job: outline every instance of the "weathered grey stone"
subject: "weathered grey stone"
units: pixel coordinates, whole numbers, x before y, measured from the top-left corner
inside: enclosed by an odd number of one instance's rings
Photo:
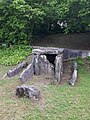
[[[56,54],[57,55],[63,53],[64,48],[59,48],[47,47],[36,47],[36,49],[33,49],[32,53],[35,54]],[[32,47],[35,48],[35,47],[36,46]]]
[[[8,71],[7,74],[8,77],[12,77],[16,75],[20,72],[22,72],[20,71],[28,65],[27,62],[23,61],[23,62],[16,66],[15,68]]]
[[[47,69],[47,75],[50,77],[54,77],[54,68],[53,64],[49,63],[48,62]]]
[[[55,65],[55,76],[54,83],[59,84],[61,80],[63,72],[63,54],[59,54],[61,55],[56,56]]]
[[[44,55],[40,55],[39,61],[40,63],[39,62],[40,66],[40,74],[45,74],[46,76],[47,72],[48,65],[47,61],[48,63],[46,56]]]
[[[43,74],[51,76],[54,75],[54,69],[53,65],[49,62],[46,56],[47,55],[41,55],[43,54],[39,55],[33,55],[35,56],[34,65],[34,74],[37,75],[42,75]]]
[[[42,54],[44,51],[40,49],[33,49],[32,52],[32,54],[37,54],[35,55],[39,54]]]
[[[33,64],[29,64],[27,68],[22,72],[19,78],[21,81],[22,82],[26,82],[24,81],[31,80],[32,79],[34,72],[33,68]]]
[[[34,73],[34,69],[33,65],[34,61],[34,56],[32,56],[32,60],[25,70],[22,72],[19,78],[21,81],[22,82],[24,82],[28,80],[32,80]]]
[[[47,47],[33,46],[33,50],[34,48],[33,53],[37,53],[38,52],[41,54],[46,54],[44,53],[49,54],[58,54],[56,55],[61,54],[63,53],[63,60],[66,61],[73,58],[79,57],[84,58],[88,56],[90,56],[90,51],[88,50],[78,50],[72,49],[62,48],[48,47]],[[42,52],[39,52],[40,50]],[[37,51],[38,49],[39,51]]]
[[[40,75],[40,66],[39,59],[39,55],[37,54],[38,55],[34,55],[34,64],[33,62],[34,66],[34,74],[36,75]]]
[[[77,57],[86,58],[84,57],[90,56],[90,51],[84,50],[80,50],[68,49],[64,49],[63,54],[64,59],[65,61],[71,59],[73,59]]]
[[[77,64],[78,63],[74,62],[71,69],[72,73],[71,74],[71,80],[70,78],[69,84],[72,86],[74,86],[77,79],[77,73],[78,75],[77,70]]]
[[[22,86],[17,86],[16,89],[16,95],[19,97],[24,97],[24,96],[34,100],[39,100],[40,96],[40,91],[34,86],[20,85]]]
[[[54,75],[54,68],[53,64],[50,63],[46,56],[47,55],[40,55],[39,59],[39,63],[40,65],[39,64],[40,68],[40,74],[43,74],[51,76]]]

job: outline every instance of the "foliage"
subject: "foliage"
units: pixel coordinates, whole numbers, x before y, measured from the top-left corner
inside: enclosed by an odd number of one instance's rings
[[[84,64],[84,62],[82,58],[78,57],[76,60],[78,65],[83,66]]]
[[[0,64],[7,65],[14,65],[19,63],[25,59],[27,55],[28,56],[29,55],[31,51],[30,46],[27,46],[21,45],[19,46],[14,46],[10,48],[8,48],[4,47],[0,49]]]
[[[5,2],[1,1],[0,6],[0,16],[1,14],[0,21],[0,38],[7,43],[9,42],[14,43],[27,43],[31,38],[33,30],[33,28],[35,24],[39,24],[39,20],[40,22],[42,18],[41,18],[43,14],[43,11],[40,11],[42,10],[36,7],[32,8],[34,7],[28,4],[31,2],[28,3],[27,1],[23,0],[16,0],[10,1],[6,0],[4,1]]]
[[[87,60],[90,60],[90,56],[87,56]]]
[[[89,57],[88,55],[87,60],[89,64],[90,67],[90,55]]]
[[[48,0],[25,0],[0,0],[0,38],[2,42],[10,43],[14,44],[15,43],[21,44],[19,43],[24,43],[26,44],[30,42],[33,36],[41,34],[46,34],[52,32],[58,32],[56,31],[68,33],[69,32],[79,32],[88,31],[90,26],[90,16],[89,18],[90,12],[90,0]]]

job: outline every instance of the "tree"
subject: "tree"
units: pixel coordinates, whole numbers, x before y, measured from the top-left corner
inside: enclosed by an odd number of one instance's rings
[[[33,0],[35,1],[31,0],[0,0],[0,38],[3,42],[17,44],[15,43],[21,44],[19,43],[24,43],[26,44],[31,41],[32,37],[33,36],[41,34],[45,34],[53,32],[57,32],[57,31],[66,33],[73,32],[79,32],[89,31],[90,29],[90,0]]]

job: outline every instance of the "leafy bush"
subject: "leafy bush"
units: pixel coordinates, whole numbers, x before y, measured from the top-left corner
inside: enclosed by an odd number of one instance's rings
[[[71,64],[75,62],[76,61],[80,68],[81,65],[81,68],[84,64],[84,62],[82,58],[78,57],[76,58],[70,59],[69,62]]]
[[[87,60],[90,61],[90,56],[87,56]]]
[[[41,34],[56,32],[56,31],[61,32],[66,32],[64,33],[73,32],[80,32],[89,31],[90,29],[90,16],[89,18],[90,10],[90,0],[48,0],[0,0],[0,41],[1,39],[3,43],[10,43],[12,42],[13,44],[20,43],[28,44],[27,43],[31,42],[32,36],[38,35]]]
[[[14,46],[10,48],[8,48],[4,47],[0,49],[0,64],[7,65],[14,65],[19,63],[25,59],[27,55],[28,56],[30,54],[31,50],[30,46],[27,46],[21,45],[19,46]]]
[[[82,59],[78,57],[76,60],[78,65],[83,66],[84,64],[83,60]]]
[[[90,56],[88,56],[87,58],[89,65],[90,63]]]

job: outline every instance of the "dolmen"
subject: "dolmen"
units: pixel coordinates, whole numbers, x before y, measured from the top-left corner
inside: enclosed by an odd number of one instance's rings
[[[45,75],[51,76],[55,79],[53,79],[53,83],[58,84],[62,81],[61,80],[63,72],[63,49],[51,48],[44,48],[40,49],[34,49],[32,52],[32,59],[29,65],[21,74],[19,78],[21,82],[24,82],[28,80],[32,80],[33,75],[37,75],[36,76],[44,74]]]

